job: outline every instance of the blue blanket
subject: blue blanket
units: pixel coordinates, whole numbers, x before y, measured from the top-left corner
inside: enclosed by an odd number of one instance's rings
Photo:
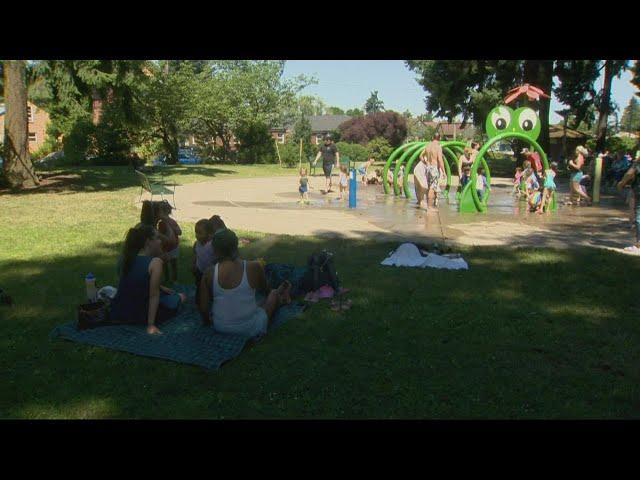
[[[196,287],[180,285],[175,287],[176,291],[187,294],[189,298],[181,307],[178,315],[161,327],[163,335],[147,335],[145,326],[122,325],[101,327],[82,331],[77,330],[75,321],[56,327],[51,333],[51,338],[61,338],[72,341],[128,352],[138,355],[165,359],[181,363],[196,365],[215,370],[239,355],[249,339],[243,336],[215,333],[212,328],[203,326],[193,299]],[[294,302],[289,305],[283,306],[275,313],[274,319],[269,331],[273,331],[290,319],[299,316],[307,306]]]

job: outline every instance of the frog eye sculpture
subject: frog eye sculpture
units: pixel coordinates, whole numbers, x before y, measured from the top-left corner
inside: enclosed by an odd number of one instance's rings
[[[505,105],[501,105],[492,109],[487,118],[485,124],[487,134],[490,139],[502,133],[512,133],[514,132],[523,134],[531,140],[535,141],[539,136],[541,128],[540,122],[538,116],[534,110],[528,107],[523,107],[513,110],[509,107]]]

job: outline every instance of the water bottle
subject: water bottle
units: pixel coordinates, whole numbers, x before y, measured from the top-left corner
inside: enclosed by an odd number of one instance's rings
[[[87,295],[87,299],[89,303],[95,303],[97,300],[97,295],[96,280],[95,276],[90,272],[85,278],[86,291]]]

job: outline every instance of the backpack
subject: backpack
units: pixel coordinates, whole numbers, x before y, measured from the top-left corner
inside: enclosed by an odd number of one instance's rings
[[[317,290],[324,285],[330,285],[335,291],[339,291],[339,282],[333,259],[333,253],[323,249],[321,252],[312,254],[309,258],[307,264],[307,270],[302,279],[301,285],[303,292],[308,292]]]

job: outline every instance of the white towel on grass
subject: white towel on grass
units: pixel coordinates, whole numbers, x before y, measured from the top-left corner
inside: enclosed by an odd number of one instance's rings
[[[456,270],[461,269],[468,270],[468,263],[461,257],[453,258],[445,256],[429,253],[423,256],[416,245],[409,243],[403,243],[384,260],[380,264],[387,266],[399,266],[424,268],[428,267],[442,269],[451,269]]]

